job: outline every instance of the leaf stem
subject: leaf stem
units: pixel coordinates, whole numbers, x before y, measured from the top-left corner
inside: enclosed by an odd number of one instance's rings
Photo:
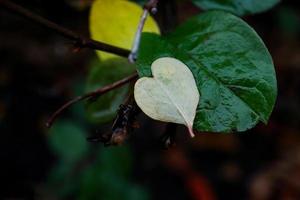
[[[88,99],[97,97],[106,93],[112,90],[122,86],[128,83],[137,79],[139,74],[135,73],[125,78],[108,85],[96,90],[81,96],[76,97],[69,101],[63,105],[56,111],[52,114],[48,121],[47,121],[46,125],[49,129],[51,127],[53,123],[60,114],[68,108],[74,104],[80,101]]]
[[[191,137],[191,138],[195,137],[195,135],[193,131],[193,128],[190,126],[188,126],[188,130]]]
[[[99,50],[115,54],[123,57],[127,57],[130,53],[130,51],[122,48],[117,47],[101,42],[93,40],[89,38],[84,37],[72,31],[42,17],[24,8],[23,7],[8,0],[0,0],[0,7],[2,7],[9,11],[19,15],[30,20],[59,34],[66,38],[74,41],[74,46],[77,48],[88,48],[92,49]]]

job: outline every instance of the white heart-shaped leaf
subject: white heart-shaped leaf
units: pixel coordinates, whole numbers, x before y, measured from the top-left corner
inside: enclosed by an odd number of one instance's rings
[[[177,59],[169,57],[164,57],[156,60],[152,63],[151,67],[153,78],[145,77],[141,78],[136,82],[134,92],[135,99],[138,105],[142,110],[146,114],[153,119],[168,122],[183,124],[187,126],[192,137],[194,136],[192,129],[197,107],[199,100],[199,93],[192,73],[186,65]]]

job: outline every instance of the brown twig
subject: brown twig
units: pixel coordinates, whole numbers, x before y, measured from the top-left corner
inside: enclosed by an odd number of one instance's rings
[[[128,58],[134,64],[138,50],[139,45],[142,31],[147,17],[149,12],[156,13],[158,0],[150,0],[145,4],[144,8],[144,12],[141,18],[139,26],[136,35],[132,50],[131,51],[124,49],[100,42],[82,36],[68,29],[61,26],[38,15],[24,8],[23,7],[8,0],[0,0],[0,8],[2,7],[14,13],[26,18],[47,28],[73,41],[76,48],[89,48],[104,51]],[[123,85],[137,78],[138,74],[136,73],[132,75],[123,79],[92,92],[75,98],[69,101],[59,108],[49,119],[46,124],[48,128],[52,125],[56,118],[65,110],[74,104],[80,101],[96,97],[110,91]]]
[[[41,25],[69,39],[74,41],[74,45],[78,48],[89,48],[97,50],[99,50],[111,53],[124,57],[128,57],[130,53],[130,51],[122,48],[117,47],[104,43],[93,40],[89,38],[86,38],[72,31],[61,26],[42,17],[36,14],[35,14],[19,5],[7,0],[0,0],[0,8],[2,7],[10,11],[28,19]]]
[[[80,101],[96,97],[106,93],[112,90],[122,86],[138,78],[138,74],[136,73],[133,74],[125,78],[111,84],[103,87],[94,91],[81,96],[79,96],[69,101],[59,108],[49,119],[46,124],[47,127],[50,128],[57,117],[65,110],[74,104]]]

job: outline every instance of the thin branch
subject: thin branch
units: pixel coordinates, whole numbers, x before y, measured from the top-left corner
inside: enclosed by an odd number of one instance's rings
[[[140,22],[138,26],[137,32],[136,32],[133,44],[131,51],[131,52],[128,57],[129,62],[134,64],[137,58],[137,53],[139,48],[141,37],[142,31],[146,20],[148,15],[149,14],[147,9],[144,9],[143,13],[141,17]]]
[[[100,42],[82,36],[53,22],[50,21],[36,14],[35,14],[19,5],[12,2],[8,0],[0,0],[0,6],[14,13],[26,18],[47,28],[69,39],[74,41],[74,45],[78,48],[89,48],[104,51],[128,58],[131,63],[135,63],[136,59],[141,37],[141,34],[147,17],[151,11],[154,15],[157,11],[157,6],[158,0],[150,0],[146,3],[144,7],[144,11],[141,17],[140,21],[135,37],[134,43],[131,51],[124,49]],[[92,92],[75,98],[66,103],[57,110],[49,119],[46,124],[49,129],[55,120],[61,113],[74,104],[80,101],[93,98],[103,94],[119,87],[125,84],[138,78],[137,72],[132,75],[123,79]]]
[[[50,128],[55,120],[61,113],[74,104],[80,101],[92,98],[97,97],[106,93],[112,90],[122,86],[138,78],[138,74],[136,73],[133,74],[125,78],[96,90],[81,96],[79,96],[69,101],[59,108],[49,119],[46,124],[47,127]]]
[[[149,12],[152,12],[154,15],[157,11],[157,6],[158,0],[149,0],[146,4],[145,3],[144,10],[140,19],[140,21],[137,29],[132,47],[131,52],[128,57],[129,62],[134,64],[137,58],[137,55],[139,48],[141,37],[142,32],[147,18],[149,14]]]
[[[0,0],[0,8],[2,7],[14,13],[26,18],[47,28],[69,39],[74,41],[75,46],[79,48],[89,48],[97,50],[99,50],[111,53],[124,57],[128,57],[130,53],[130,51],[122,48],[117,47],[104,43],[93,40],[89,38],[86,38],[72,31],[61,26],[42,17],[36,14],[35,14],[19,5],[7,0]]]

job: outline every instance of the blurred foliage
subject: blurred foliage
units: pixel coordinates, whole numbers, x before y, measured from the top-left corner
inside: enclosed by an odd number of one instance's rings
[[[95,0],[92,6],[90,14],[90,30],[92,38],[96,40],[127,49],[131,49],[134,38],[139,21],[143,11],[141,7],[135,3],[125,0]],[[159,27],[151,16],[149,16],[146,21],[143,31],[146,32],[150,32],[159,33]],[[98,56],[104,61],[105,60],[117,57],[116,55],[111,54],[99,51],[97,51]]]
[[[296,35],[296,34],[300,32],[300,19],[299,15],[295,9],[290,7],[281,7],[278,13],[278,21],[280,29],[281,29],[288,34]]]
[[[87,141],[86,143],[85,136],[85,131],[79,127],[77,126],[79,125],[74,124],[69,121],[57,121],[59,122],[55,123],[50,132],[49,139],[49,143],[50,147],[55,154],[64,161],[67,162],[75,162],[79,159],[87,154],[88,148]]]
[[[196,5],[205,10],[216,10],[214,9],[227,11],[240,16],[249,14],[253,14],[262,12],[267,10],[271,8],[275,5],[281,1],[279,0],[192,0]]]
[[[134,66],[128,63],[127,59],[115,58],[114,58],[100,62],[98,59],[93,59],[91,63],[86,85],[86,92],[90,92],[112,83],[126,77],[134,72]],[[93,123],[103,123],[111,121],[115,117],[120,104],[122,104],[128,95],[130,84],[128,84],[116,89],[111,91],[94,99],[92,99],[86,103],[86,112],[88,120]]]
[[[125,146],[111,148],[95,147],[89,146],[85,138],[86,136],[86,132],[75,124],[70,121],[59,121],[54,126],[49,137],[49,145],[52,150],[57,156],[57,161],[49,175],[48,180],[45,186],[48,190],[43,194],[46,196],[54,196],[61,199],[69,198],[80,199],[96,199],[115,200],[119,199],[130,200],[145,200],[149,198],[147,192],[141,187],[135,184],[130,178],[132,171],[132,154],[128,146],[124,145]]]
[[[129,200],[133,199],[140,200],[148,199],[147,193],[140,187],[134,184],[128,180],[131,174],[131,155],[127,146],[123,146],[110,149],[102,149],[101,153],[96,161],[90,166],[84,172],[82,181],[80,185],[80,194],[79,199],[102,199],[115,200],[122,199]]]

